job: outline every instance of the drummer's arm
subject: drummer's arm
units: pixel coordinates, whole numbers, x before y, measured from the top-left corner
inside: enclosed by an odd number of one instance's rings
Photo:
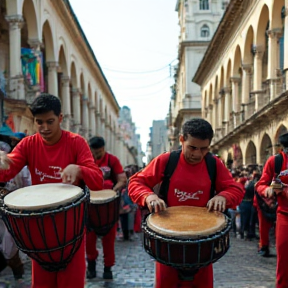
[[[130,197],[132,201],[142,207],[146,206],[146,198],[150,195],[155,194],[153,188],[163,180],[165,167],[169,157],[169,153],[164,153],[166,154],[162,154],[154,159],[142,170],[135,174],[129,179],[128,192]]]
[[[127,182],[127,178],[125,172],[121,173],[120,173],[116,175],[117,178],[117,182],[113,188],[114,191],[118,191],[122,189],[126,186]]]
[[[95,191],[102,190],[103,188],[103,174],[99,167],[95,164],[94,159],[91,152],[89,147],[85,140],[81,141],[83,139],[79,138],[80,140],[77,146],[78,151],[76,165],[78,165],[79,166],[81,171],[80,176],[80,180],[83,180],[88,187],[90,189]]]
[[[0,182],[7,182],[14,178],[22,169],[23,167],[27,165],[27,156],[28,156],[27,152],[28,150],[27,143],[26,139],[23,139],[13,150],[12,152],[6,155],[4,154],[1,155],[1,158],[4,159],[7,157],[9,162],[9,166],[0,168]]]
[[[227,168],[221,162],[216,159],[217,170],[216,177],[216,188],[217,196],[220,196],[225,197],[226,201],[226,209],[234,207],[240,204],[244,196],[245,191],[244,190],[243,185],[234,181],[231,174]]]
[[[265,196],[265,190],[270,187],[270,184],[273,179],[275,173],[274,169],[275,163],[275,157],[270,157],[265,164],[264,169],[263,167],[263,172],[260,179],[256,184],[255,186],[255,190],[262,196]]]

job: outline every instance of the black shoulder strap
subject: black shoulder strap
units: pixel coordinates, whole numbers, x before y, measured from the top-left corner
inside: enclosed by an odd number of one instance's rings
[[[275,157],[275,172],[277,175],[278,177],[278,175],[281,171],[283,160],[282,154],[280,153],[281,154],[277,154]]]
[[[216,160],[210,152],[206,154],[205,159],[206,164],[208,172],[211,182],[210,195],[210,199],[214,197],[215,196],[216,184],[215,185],[216,181]]]
[[[167,194],[169,189],[170,179],[175,170],[179,160],[181,152],[181,150],[176,150],[178,151],[172,151],[169,156],[169,158],[164,171],[164,177],[160,187],[159,195],[166,203],[167,201]]]
[[[166,203],[167,199],[167,195],[169,189],[170,179],[174,172],[178,163],[180,157],[181,151],[182,150],[176,150],[178,151],[173,151],[171,152],[167,163],[164,172],[164,177],[160,188],[159,195]],[[216,170],[216,160],[210,152],[206,154],[205,159],[206,164],[211,182],[210,195],[210,199],[214,197],[215,196]]]

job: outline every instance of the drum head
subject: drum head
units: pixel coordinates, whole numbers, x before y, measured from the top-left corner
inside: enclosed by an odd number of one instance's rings
[[[206,207],[176,206],[175,206],[166,209],[157,213],[150,214],[147,218],[147,226],[155,232],[159,233],[160,235],[169,236],[177,238],[186,238],[195,239],[206,236],[214,234],[219,231],[223,230],[226,226],[226,219],[223,213],[217,212],[208,212]]]
[[[93,204],[100,204],[109,202],[113,200],[116,196],[117,195],[115,191],[107,189],[108,190],[90,191],[90,202]]]
[[[7,195],[4,199],[4,204],[9,208],[20,210],[29,211],[33,211],[43,209],[48,209],[55,208],[61,205],[66,206],[65,204],[69,204],[84,194],[83,190],[79,187],[72,185],[57,183],[48,184],[34,185],[30,186],[16,190]]]

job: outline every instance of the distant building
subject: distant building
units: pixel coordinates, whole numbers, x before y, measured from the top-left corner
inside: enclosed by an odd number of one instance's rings
[[[179,143],[178,136],[181,128],[184,122],[191,118],[197,117],[201,117],[201,90],[199,85],[192,81],[192,79],[199,65],[214,34],[229,1],[217,0],[177,0],[176,9],[178,13],[180,29],[178,52],[178,58],[179,62],[175,69],[175,85],[172,86],[171,111],[170,111],[172,119],[170,127],[169,137],[172,144],[172,149],[178,147]]]
[[[132,117],[130,108],[126,106],[123,106],[120,111],[118,121],[120,130],[120,134],[123,138],[125,145],[128,149],[130,153],[126,153],[124,158],[120,159],[122,163],[122,165],[127,166],[125,165],[135,164],[139,166],[139,167],[143,167],[143,162],[142,157],[143,159],[144,154],[142,150],[140,139],[140,135],[136,133],[136,129],[135,125],[132,120]]]
[[[165,120],[154,120],[151,128],[150,129],[150,140],[147,144],[147,148],[149,156],[148,158],[147,156],[147,162],[149,162],[154,158],[166,151],[170,149],[168,149],[167,127],[166,122]],[[149,153],[151,150],[151,154]]]

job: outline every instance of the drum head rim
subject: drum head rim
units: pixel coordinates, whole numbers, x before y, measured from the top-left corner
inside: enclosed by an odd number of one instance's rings
[[[108,203],[112,201],[116,198],[117,198],[117,194],[114,190],[110,189],[104,189],[104,190],[94,191],[90,191],[90,203],[95,205],[99,204],[103,204]],[[101,198],[93,198],[94,195],[98,193],[105,194],[105,192],[103,191],[107,191],[109,193],[114,195],[110,197],[105,199]],[[113,193],[112,192],[113,190]]]
[[[84,195],[84,192],[82,188],[73,185],[60,183],[44,183],[46,184],[41,184],[29,186],[15,190],[4,197],[4,205],[9,209],[24,211],[29,211],[48,210],[52,210],[60,206],[65,206],[69,205]],[[9,203],[9,200],[12,201],[16,195],[14,194],[16,193],[20,194],[21,193],[26,193],[28,199],[30,193],[35,193],[38,197],[36,189],[39,188],[43,188],[48,187],[48,188],[53,186],[56,187],[65,187],[65,189],[69,189],[70,188],[75,190],[74,196],[70,194],[68,198],[61,197],[63,198],[56,201],[53,201],[49,203],[40,203],[37,205],[26,205],[20,204],[16,202],[18,204]],[[35,189],[29,192],[29,188]],[[78,190],[77,192],[75,188],[79,189],[79,192]],[[52,193],[55,191],[51,192]],[[13,198],[11,199],[8,198]]]
[[[180,239],[197,239],[206,238],[222,231],[227,227],[228,223],[227,224],[227,219],[225,216],[225,214],[221,213],[221,217],[223,217],[223,223],[219,224],[218,228],[212,227],[201,231],[201,232],[197,231],[193,233],[190,233],[194,231],[177,231],[169,229],[163,229],[162,227],[158,227],[149,221],[153,216],[153,214],[148,215],[146,219],[146,223],[148,228],[154,232],[164,237],[168,237]],[[193,207],[195,206],[174,206],[167,208],[167,209],[175,207]],[[220,213],[221,212],[214,212],[213,214]],[[196,208],[202,208],[204,207],[194,207]],[[209,213],[213,213],[213,212],[209,212]]]

